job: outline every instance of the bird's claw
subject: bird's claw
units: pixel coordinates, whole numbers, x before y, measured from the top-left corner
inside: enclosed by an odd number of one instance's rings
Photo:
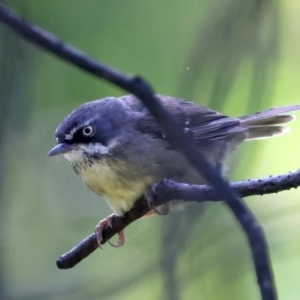
[[[112,214],[107,217],[99,222],[96,227],[97,238],[97,242],[99,246],[99,248],[102,248],[103,235],[102,235],[104,227],[107,225],[111,227],[112,227],[112,220],[115,216],[115,214]],[[108,242],[111,246],[116,247],[120,247],[124,245],[125,243],[125,239],[124,230],[120,230],[122,231],[118,232],[118,239],[116,244],[114,244],[109,241]]]
[[[169,206],[168,203],[161,205],[158,207],[157,207],[154,205],[155,201],[155,197],[157,196],[156,191],[156,189],[159,184],[153,184],[147,188],[145,192],[145,196],[147,200],[149,206],[156,214],[160,215],[164,215],[168,214],[169,210]]]
[[[124,230],[120,230],[122,231],[118,232],[118,239],[116,243],[115,244],[110,242],[108,239],[108,243],[113,247],[117,247],[115,248],[122,247],[125,243],[125,237]]]

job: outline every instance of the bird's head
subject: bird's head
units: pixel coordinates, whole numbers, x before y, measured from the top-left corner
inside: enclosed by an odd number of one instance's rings
[[[67,160],[73,163],[78,162],[82,160],[99,159],[109,153],[111,149],[116,143],[123,127],[127,122],[127,114],[123,105],[115,98],[106,98],[102,100],[98,100],[86,103],[80,106],[67,116],[58,127],[55,133],[57,144],[48,154],[50,156],[55,156],[63,153]]]

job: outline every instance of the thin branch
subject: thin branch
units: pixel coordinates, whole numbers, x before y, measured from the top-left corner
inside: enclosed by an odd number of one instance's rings
[[[220,201],[212,187],[205,185],[190,185],[176,182],[169,180],[163,180],[156,188],[156,195],[155,204],[156,206],[164,204],[175,198],[188,202],[193,202]],[[300,186],[300,170],[286,174],[276,176],[272,176],[265,178],[242,181],[231,183],[231,187],[243,197],[276,193],[298,187]],[[72,268],[98,248],[98,246],[95,233],[93,233],[69,251],[61,256],[57,261],[57,266],[61,269],[67,269]],[[114,218],[113,221],[112,227],[105,227],[103,234],[104,239],[103,244],[121,230],[150,211],[146,199],[141,199],[136,204],[126,215]]]
[[[84,53],[70,46],[63,43],[53,35],[46,31],[25,21],[3,5],[0,5],[0,20],[9,26],[26,39],[65,60],[88,72],[105,80],[133,94],[139,98],[150,111],[164,131],[167,138],[171,145],[182,151],[192,166],[200,173],[202,177],[214,187],[220,199],[224,199],[224,203],[228,206],[242,227],[248,239],[251,250],[257,278],[262,298],[266,300],[276,299],[276,294],[275,285],[273,281],[267,246],[263,231],[252,214],[247,208],[237,195],[224,180],[220,174],[210,165],[193,145],[193,141],[189,134],[184,131],[162,105],[159,100],[154,94],[152,89],[148,83],[139,77],[128,77],[120,72],[113,69],[87,57]]]
[[[239,193],[240,197],[244,197],[277,193],[283,191],[293,188],[298,188],[300,185],[300,168],[299,170],[276,176],[271,176],[264,178],[247,180],[236,182],[230,184],[235,191]],[[180,199],[186,202],[220,201],[221,200],[215,192],[214,189],[206,185],[190,185],[182,183],[178,183],[170,180],[163,180],[156,188],[157,199],[155,204],[160,205],[173,199]]]

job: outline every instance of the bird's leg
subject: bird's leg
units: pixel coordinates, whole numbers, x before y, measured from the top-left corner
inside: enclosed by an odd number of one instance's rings
[[[100,221],[96,227],[97,238],[97,242],[100,248],[102,248],[101,245],[101,243],[103,239],[102,232],[103,234],[103,228],[107,225],[111,227],[112,227],[112,220],[116,215],[114,214],[112,214]],[[120,247],[124,245],[125,243],[125,239],[124,230],[120,230],[122,231],[118,232],[118,239],[116,244],[114,244],[109,241],[108,242],[111,246],[116,247]]]
[[[154,206],[156,194],[156,187],[160,184],[153,184],[147,188],[145,192],[145,196],[148,202],[149,207],[157,214],[160,215],[165,215],[169,213],[169,204],[167,203],[163,205],[160,205],[159,208]],[[146,216],[148,215],[152,215],[150,211],[150,214],[148,213]]]

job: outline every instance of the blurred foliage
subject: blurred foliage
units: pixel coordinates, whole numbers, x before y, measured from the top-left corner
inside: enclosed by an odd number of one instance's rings
[[[152,217],[135,222],[126,230],[128,243],[119,250],[107,246],[96,252],[73,269],[66,271],[57,270],[55,259],[91,232],[98,221],[110,213],[107,204],[87,189],[78,179],[64,159],[49,159],[46,154],[54,144],[53,132],[63,117],[81,103],[111,95],[123,95],[122,91],[95,78],[20,39],[6,27],[0,24],[0,147],[1,154],[0,201],[1,214],[0,277],[0,299],[232,299],[260,299],[246,240],[235,221],[221,203],[205,205],[205,211],[198,205],[190,205],[183,211],[164,217]],[[54,33],[63,40],[80,48],[93,57],[131,74],[142,74],[159,93],[186,98],[234,116],[246,114],[271,106],[299,103],[300,38],[299,27],[300,2],[296,1],[254,0],[246,1],[238,0],[188,1],[170,0],[138,1],[72,0],[8,0],[5,2],[27,19]],[[300,291],[298,279],[300,235],[297,229],[300,223],[299,191],[291,191],[273,195],[247,198],[247,203],[264,228],[269,244],[276,282],[280,299],[298,299]],[[300,148],[297,138],[300,128],[299,122],[293,122],[291,134],[275,139],[243,144],[231,164],[232,178],[239,179],[282,173],[299,168],[297,159]]]

